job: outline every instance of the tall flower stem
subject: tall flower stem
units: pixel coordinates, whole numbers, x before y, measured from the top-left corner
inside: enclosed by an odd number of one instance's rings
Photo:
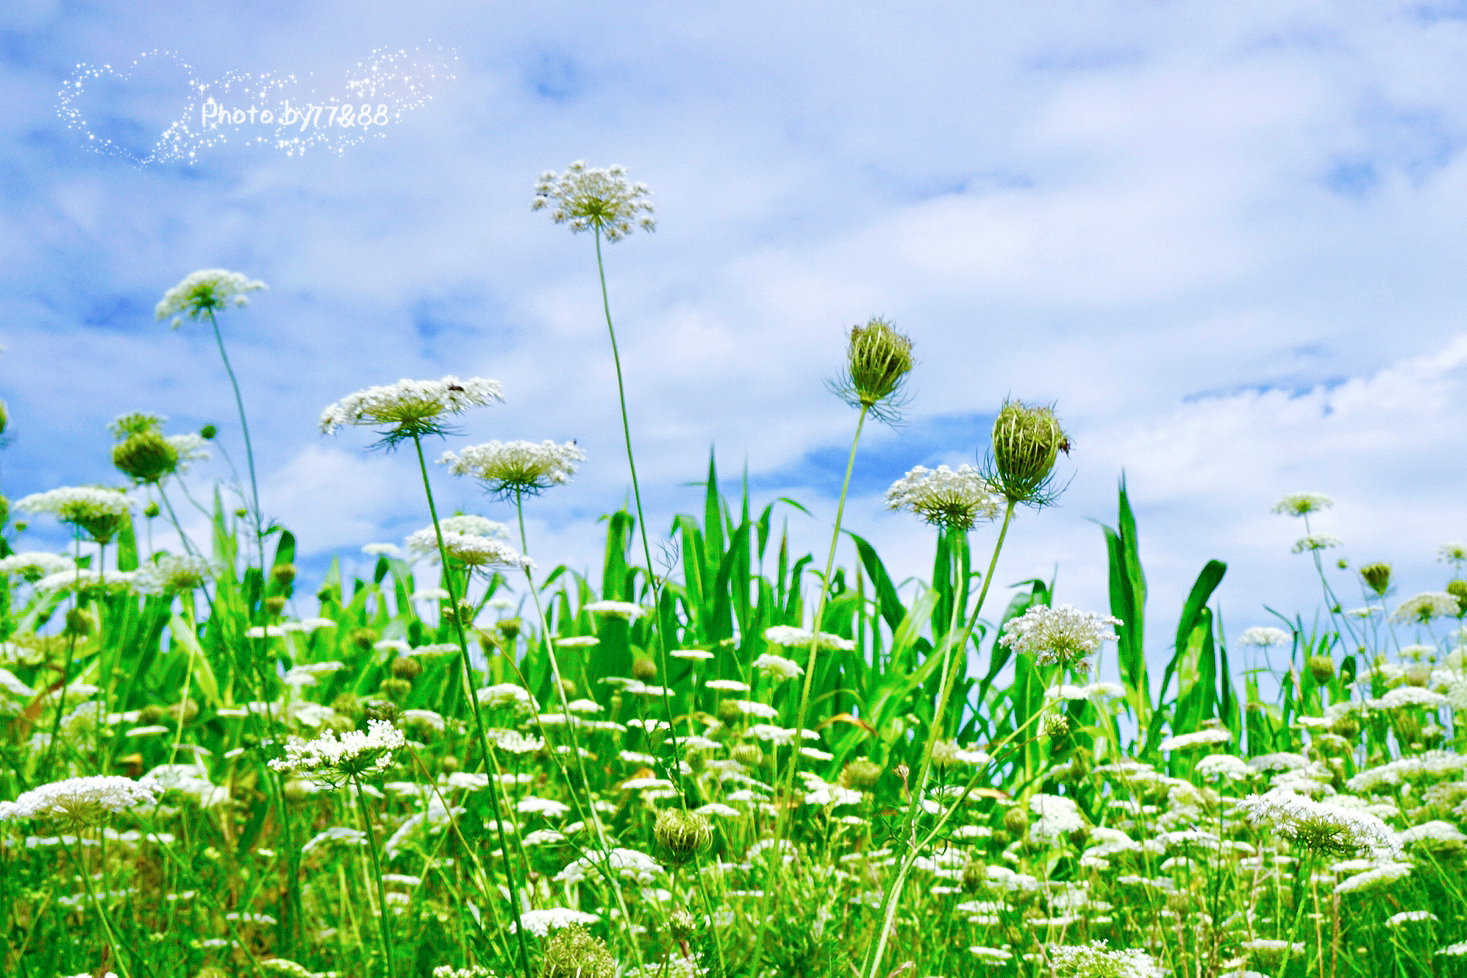
[[[955,642],[950,628],[944,647],[943,682],[938,707],[925,744],[918,775],[910,797],[901,837],[910,846],[902,861],[902,868],[884,896],[881,911],[883,916],[882,929],[873,948],[869,953],[869,965],[862,968],[862,978],[876,978],[894,920],[894,911],[900,900],[908,870],[920,850],[915,837],[916,820],[931,768],[932,753],[940,733],[940,725],[945,713],[952,680],[957,666],[962,660],[953,663],[950,670],[947,657],[955,647],[964,655],[986,598],[1016,505],[1013,499],[1009,498],[999,534],[971,617]]]
[[[595,232],[596,252],[604,312],[610,339],[616,373],[623,430],[637,514],[638,528],[643,548],[649,584],[652,594],[652,628],[657,630],[661,639],[657,644],[659,674],[665,678],[668,674],[667,636],[660,634],[660,593],[652,559],[645,515],[639,488],[629,423],[623,374],[609,301],[602,250],[601,229],[597,225]],[[681,757],[680,741],[677,734],[669,691],[664,681],[661,686],[663,704],[669,726],[669,737],[674,757]],[[685,794],[678,778],[671,778],[678,787],[678,794],[685,809],[687,804]],[[676,765],[669,765],[673,774],[677,771]]]
[[[241,422],[247,457],[247,462],[251,485],[252,507],[256,533],[256,540],[263,569],[263,517],[260,507],[255,464],[246,414],[239,385],[226,351],[212,307],[207,312],[221,357],[232,385]]]
[[[353,778],[352,783],[356,790],[358,806],[368,839],[377,891],[381,936],[386,964],[386,975],[390,978],[394,977],[393,954],[388,916],[389,910],[385,900],[385,891],[377,843],[371,817],[359,779]]]
[[[545,643],[546,653],[551,666],[553,683],[566,721],[565,725],[571,742],[572,753],[576,760],[581,790],[586,796],[583,818],[594,826],[602,863],[602,871],[610,883],[623,924],[628,928],[630,939],[629,944],[641,963],[640,945],[623,895],[622,888],[610,860],[611,847],[607,839],[600,815],[596,812],[590,790],[590,783],[574,722],[574,715],[569,708],[563,680],[540,595],[530,566],[524,568],[527,584],[534,602],[541,640]],[[515,490],[515,500],[522,555],[528,556],[527,534],[523,514],[522,491]],[[578,808],[581,800],[577,796]]]
[[[510,847],[505,837],[499,784],[493,770],[491,748],[483,723],[482,714],[471,674],[465,626],[459,611],[459,602],[439,519],[433,497],[420,436],[414,433],[413,438],[427,500],[435,531],[445,587],[449,594],[449,606],[453,611],[452,617],[460,649],[460,661],[465,692],[472,710],[476,731],[484,757],[485,770],[489,780],[490,798],[500,842],[501,856],[510,894],[510,913],[514,923],[521,965],[525,978],[532,978],[529,954],[520,915],[518,885],[510,855]]]
[[[81,860],[83,848],[81,835],[78,830],[75,851],[62,839],[82,880],[86,892],[98,913],[122,978],[131,978],[122,951],[122,946],[117,938],[103,904],[97,897],[91,886],[90,875]]]

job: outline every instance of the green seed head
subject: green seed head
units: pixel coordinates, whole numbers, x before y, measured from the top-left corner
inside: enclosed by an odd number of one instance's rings
[[[373,629],[364,627],[353,631],[351,637],[352,642],[360,649],[364,651],[372,649],[380,637],[379,633]]]
[[[727,699],[721,700],[717,708],[718,719],[727,727],[733,727],[741,722],[743,714],[735,701]]]
[[[508,642],[513,642],[522,630],[523,624],[519,617],[501,619],[497,625],[498,633]]]
[[[993,427],[993,472],[990,480],[997,491],[1013,502],[1040,506],[1053,502],[1056,494],[1049,492],[1053,470],[1060,452],[1069,453],[1070,441],[1050,407],[1031,407],[1017,401],[1005,401]]]
[[[1020,808],[1015,807],[1008,810],[1004,815],[1003,824],[1006,831],[1016,836],[1021,836],[1026,832],[1029,823],[1026,813]]]
[[[881,766],[870,760],[862,758],[854,760],[847,764],[843,773],[843,780],[846,787],[854,790],[869,791],[873,790],[879,782],[882,772]]]
[[[156,502],[150,502],[146,507],[144,511],[145,517],[151,520],[158,517],[161,513],[161,509]]]
[[[274,580],[278,585],[287,586],[291,585],[297,576],[297,567],[292,563],[286,563],[274,566],[271,573]]]
[[[892,422],[897,421],[902,383],[915,364],[910,339],[897,331],[884,318],[874,317],[864,326],[851,327],[846,368],[840,380],[831,384],[832,389],[852,405],[868,409],[879,418]]]
[[[287,600],[283,595],[275,595],[266,598],[264,604],[267,610],[273,615],[278,615],[284,610]]]
[[[423,668],[421,661],[414,657],[396,657],[390,667],[393,678],[411,681],[416,679],[422,674]]]
[[[357,695],[347,692],[343,692],[334,698],[330,706],[335,713],[351,719],[354,723],[360,720],[362,713],[362,703]]]
[[[1308,661],[1308,669],[1317,684],[1323,685],[1331,681],[1335,675],[1334,662],[1330,656],[1311,656]]]
[[[1379,596],[1384,596],[1389,588],[1393,569],[1391,564],[1383,562],[1377,562],[1360,567],[1360,573],[1368,586]]]
[[[74,608],[66,612],[65,621],[65,634],[82,638],[89,636],[96,630],[97,625],[96,618],[90,610],[82,608]]]
[[[961,882],[962,888],[967,892],[972,893],[983,889],[987,884],[987,864],[980,860],[970,860],[964,867]]]
[[[382,681],[380,688],[381,692],[397,704],[401,704],[411,690],[413,683],[404,679],[390,678]]]
[[[747,768],[757,768],[763,763],[764,757],[762,750],[757,744],[747,743],[735,746],[730,753],[731,758]]]
[[[205,424],[200,431],[200,436],[206,440],[213,440],[217,435],[217,427],[212,424]]]
[[[605,943],[578,925],[560,929],[548,942],[541,967],[539,978],[615,978],[617,969],[615,961]]]
[[[654,835],[657,843],[664,853],[668,862],[680,866],[689,862],[701,851],[708,847],[712,840],[712,827],[707,817],[698,813],[681,809],[664,809],[658,813],[654,829]]]
[[[112,458],[116,467],[139,483],[155,484],[175,472],[179,461],[178,450],[159,432],[149,431],[133,434],[113,447]]]
[[[655,679],[658,672],[656,663],[648,658],[639,658],[634,661],[632,672],[634,678],[643,682],[649,682]]]

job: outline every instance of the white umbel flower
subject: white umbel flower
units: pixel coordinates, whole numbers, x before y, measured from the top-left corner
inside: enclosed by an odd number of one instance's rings
[[[120,776],[91,776],[63,780],[44,785],[21,794],[14,803],[0,803],[0,820],[30,818],[57,820],[76,827],[99,824],[109,816],[137,807],[154,804],[160,787],[151,780],[136,781]]]
[[[1381,819],[1366,812],[1347,808],[1330,802],[1318,802],[1286,788],[1275,788],[1261,796],[1252,795],[1240,804],[1251,822],[1271,825],[1288,840],[1321,852],[1347,854],[1366,850],[1381,850],[1397,856],[1402,850],[1394,834]]]
[[[1028,805],[1030,812],[1037,817],[1030,830],[1035,837],[1053,842],[1070,833],[1085,827],[1085,821],[1075,802],[1067,797],[1044,794],[1037,794],[1030,799]]]
[[[348,425],[391,428],[384,436],[390,441],[443,430],[440,419],[447,414],[459,414],[470,408],[503,401],[502,388],[497,381],[484,378],[460,379],[451,375],[438,380],[401,380],[396,384],[373,387],[358,391],[324,408],[320,420],[320,431],[326,435]]]
[[[500,540],[476,534],[457,532],[445,528],[442,533],[443,546],[449,557],[471,567],[492,566],[503,566],[519,569],[534,567],[531,559],[521,555],[508,544]],[[408,550],[413,554],[435,560],[439,558],[438,536],[430,526],[413,534],[407,541]]]
[[[193,272],[166,293],[155,309],[156,319],[160,321],[173,315],[172,328],[178,328],[185,316],[196,321],[200,316],[218,311],[229,306],[241,307],[248,304],[247,293],[268,288],[262,281],[249,279],[244,274],[221,269],[206,269]]]
[[[520,919],[526,930],[538,937],[545,937],[549,931],[579,924],[588,925],[599,921],[599,916],[593,913],[558,907],[523,911],[520,915]],[[510,933],[515,933],[515,926],[511,922]]]
[[[992,520],[1000,513],[1000,501],[974,466],[964,463],[956,471],[943,464],[934,471],[918,465],[887,489],[886,500],[889,509],[912,511],[931,524],[968,530],[980,520]]]
[[[780,625],[767,627],[762,635],[767,642],[789,648],[809,647],[816,638],[809,629]],[[832,649],[850,651],[855,649],[855,642],[830,633],[819,632],[819,647],[823,649]]]
[[[1268,626],[1253,626],[1243,632],[1238,641],[1239,644],[1263,647],[1278,645],[1291,644],[1293,640],[1291,634],[1279,628]]]
[[[483,482],[491,492],[506,496],[520,494],[535,495],[553,486],[567,484],[578,466],[586,457],[574,442],[560,444],[547,440],[538,444],[529,441],[491,442],[468,447],[460,454],[445,452],[438,462],[448,466],[451,474],[471,477]]]
[[[1437,618],[1456,617],[1460,609],[1455,597],[1447,592],[1424,592],[1402,603],[1391,616],[1392,623],[1422,624]]]
[[[629,182],[623,167],[616,165],[606,168],[591,168],[583,161],[576,161],[562,174],[546,170],[536,184],[532,210],[549,209],[555,223],[568,223],[574,232],[594,230],[613,242],[627,236],[637,225],[648,231],[655,230],[654,208],[648,197],[650,193],[646,184]]]
[[[45,576],[74,570],[76,565],[69,557],[45,552],[20,552],[0,559],[0,574],[18,575],[33,582]]]
[[[768,653],[759,656],[753,663],[753,668],[764,675],[777,680],[795,679],[804,673],[804,668],[790,659]]]
[[[285,745],[286,759],[269,761],[269,766],[277,771],[298,773],[330,785],[339,786],[350,780],[368,777],[385,772],[392,765],[392,752],[407,745],[404,736],[389,723],[381,720],[369,720],[367,732],[349,731],[339,737],[329,728],[316,740]]]
[[[1108,949],[1105,941],[1098,940],[1082,946],[1056,946],[1048,949],[1056,974],[1070,978],[1161,978],[1166,973],[1148,953],[1134,949]]]
[[[1273,509],[1274,513],[1301,517],[1313,512],[1317,512],[1333,506],[1333,499],[1327,495],[1315,493],[1300,493],[1284,497]]]
[[[88,518],[100,515],[120,516],[131,511],[137,502],[121,490],[93,487],[62,487],[25,496],[14,505],[17,510],[23,512],[52,514],[61,521],[78,523]]]
[[[1034,655],[1040,664],[1068,664],[1080,671],[1088,670],[1086,659],[1097,651],[1105,640],[1115,640],[1116,636],[1109,626],[1124,624],[1119,619],[1090,612],[1082,612],[1069,605],[1053,607],[1039,605],[1007,623],[1004,641],[1014,652]]]
[[[1306,552],[1338,547],[1342,545],[1342,541],[1333,535],[1325,534],[1310,534],[1297,540],[1293,546],[1292,552],[1296,554]]]
[[[1228,730],[1221,728],[1210,728],[1182,734],[1176,734],[1165,739],[1159,745],[1160,750],[1167,752],[1185,749],[1198,746],[1226,743],[1232,739],[1232,735]]]
[[[194,590],[215,576],[215,569],[212,563],[202,556],[190,555],[163,555],[154,562],[145,563],[136,570],[133,580],[133,588],[137,593],[154,595],[173,594]]]

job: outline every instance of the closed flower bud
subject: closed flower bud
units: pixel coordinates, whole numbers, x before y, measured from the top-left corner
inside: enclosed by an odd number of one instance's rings
[[[151,502],[144,508],[144,514],[146,518],[151,519],[157,518],[161,513],[161,509],[156,502]]]
[[[65,634],[80,637],[87,637],[95,631],[97,626],[96,618],[90,610],[82,608],[72,608],[65,615]]]
[[[379,688],[382,693],[387,696],[395,703],[401,704],[411,690],[413,684],[406,679],[390,678],[382,681]]]
[[[414,657],[400,657],[394,659],[391,665],[390,670],[394,678],[411,682],[416,679],[422,674],[423,668],[421,661]]]
[[[234,510],[234,515],[239,518],[245,518],[248,514],[248,509],[244,507],[239,507]]]
[[[182,724],[190,723],[199,715],[199,706],[190,698],[170,708],[171,717]]]
[[[1393,565],[1382,562],[1378,562],[1366,565],[1360,568],[1360,573],[1366,584],[1379,596],[1384,596],[1390,587]]]
[[[658,671],[656,663],[648,658],[637,658],[633,664],[632,673],[634,678],[643,682],[649,682],[657,677]]]
[[[669,930],[675,941],[686,942],[691,941],[696,934],[697,922],[693,915],[685,908],[679,908],[669,917]]]
[[[299,803],[309,800],[311,793],[306,784],[300,780],[293,778],[285,781],[282,787],[282,794],[287,802]]]
[[[577,687],[574,681],[569,679],[562,679],[560,682],[562,692],[569,698],[577,696]]]
[[[380,637],[379,633],[375,630],[370,628],[358,628],[351,633],[351,640],[356,647],[364,651],[372,649]]]
[[[548,942],[538,978],[615,978],[617,968],[615,960],[604,942],[592,936],[582,926],[575,925],[558,930]]]
[[[498,632],[506,641],[511,643],[515,640],[522,630],[523,626],[522,620],[518,617],[501,619],[497,625]]]
[[[354,722],[360,720],[362,715],[362,705],[360,699],[355,694],[344,692],[335,697],[330,705],[331,709],[338,714],[351,718]]]
[[[205,424],[200,431],[200,436],[206,440],[213,440],[217,435],[217,427],[212,424]]]
[[[139,724],[150,726],[158,724],[167,716],[167,711],[162,707],[155,704],[151,704],[142,708],[139,712]]]
[[[870,760],[862,758],[851,761],[845,767],[842,778],[844,785],[849,789],[865,791],[873,791],[879,782],[882,772],[881,766]]]
[[[357,722],[350,717],[338,714],[327,718],[324,722],[325,726],[339,734],[343,734],[357,729]]]
[[[1014,503],[1025,503],[1038,506],[1053,502],[1055,497],[1048,489],[1059,452],[1070,450],[1070,441],[1050,407],[1031,407],[1017,401],[1005,401],[993,427],[993,472],[990,479],[995,490]]]
[[[1308,670],[1317,684],[1323,685],[1331,681],[1335,675],[1334,663],[1331,657],[1326,655],[1308,657]]]
[[[762,750],[757,744],[746,743],[737,745],[732,749],[730,755],[735,761],[748,768],[757,768],[763,763],[764,757]]]
[[[961,885],[964,890],[970,893],[976,892],[987,886],[988,879],[987,874],[987,864],[979,860],[970,860],[964,867],[961,879]]]
[[[666,809],[659,812],[655,823],[654,834],[657,844],[664,852],[668,861],[676,865],[683,865],[690,861],[701,851],[709,846],[712,840],[712,826],[706,816],[682,809]]]
[[[879,317],[871,319],[865,327],[852,327],[848,351],[848,367],[851,384],[861,404],[869,408],[893,396],[914,365],[911,341],[894,329],[890,323]]]
[[[1455,579],[1448,583],[1445,591],[1456,599],[1459,607],[1458,617],[1467,616],[1467,580]]]
[[[1354,742],[1361,732],[1361,726],[1357,717],[1351,713],[1346,713],[1335,720],[1330,728],[1333,733],[1350,742]]]
[[[287,600],[284,596],[278,595],[273,595],[265,599],[264,604],[267,611],[273,615],[278,615],[284,610]]]
[[[1027,815],[1021,808],[1015,807],[1010,809],[1004,814],[1003,823],[1005,830],[1015,836],[1022,836],[1027,830],[1029,823]]]
[[[297,567],[292,563],[274,565],[271,573],[273,578],[276,583],[282,586],[288,586],[293,583],[297,575]]]
[[[736,725],[742,720],[743,714],[735,700],[724,699],[719,702],[717,710],[717,718],[726,726],[731,727]]]
[[[139,483],[156,483],[177,471],[179,456],[177,448],[159,432],[148,431],[129,436],[126,440],[114,446],[112,454],[113,462],[116,467]]]
[[[443,621],[448,624],[459,624],[466,629],[471,626],[476,615],[477,610],[473,602],[461,598],[454,606],[442,606],[441,615]]]
[[[460,763],[457,757],[453,755],[446,755],[438,760],[438,764],[439,770],[447,775],[458,771],[460,767]]]
[[[390,723],[395,722],[401,714],[401,708],[395,703],[390,701],[376,700],[370,700],[364,707],[364,714],[368,720],[379,720]],[[390,680],[384,680],[383,685],[393,682],[401,681]]]

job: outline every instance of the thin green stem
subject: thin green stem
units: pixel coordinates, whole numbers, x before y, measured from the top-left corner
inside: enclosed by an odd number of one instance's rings
[[[263,519],[259,501],[256,471],[246,414],[239,385],[226,351],[213,309],[207,311],[221,357],[232,385],[241,422],[247,457],[247,463],[250,476],[254,518],[257,542],[260,549],[260,557],[263,565]]]
[[[433,496],[420,437],[414,433],[413,438],[430,513],[434,527],[442,570],[443,583],[449,594],[449,606],[452,610],[452,619],[458,640],[464,687],[474,718],[475,728],[484,756],[485,770],[489,780],[490,798],[500,842],[502,862],[510,894],[510,911],[515,927],[524,978],[532,978],[529,953],[520,916],[518,887],[503,826],[499,783],[493,772],[491,748],[483,723],[482,714],[471,674],[466,634],[454,581]]]
[[[605,316],[613,354],[624,435],[637,514],[638,528],[644,552],[649,585],[652,592],[652,623],[648,629],[660,632],[660,592],[651,554],[646,521],[636,470],[626,402],[624,381],[605,277],[600,227],[595,228],[596,255]],[[659,672],[664,679],[661,696],[669,728],[669,737],[674,758],[681,757],[680,741],[677,734],[670,695],[664,678],[668,675],[667,636],[661,635],[662,640],[657,643]],[[678,777],[673,777],[683,808],[687,807],[686,794]],[[677,775],[678,769],[675,763],[668,766],[671,773]]]
[[[90,875],[80,857],[83,849],[82,838],[79,831],[76,837],[76,851],[72,853],[72,847],[65,842],[65,835],[61,840],[69,852],[81,878],[86,892],[101,918],[106,935],[123,978],[132,978],[122,954],[122,946],[117,938],[103,904],[97,897],[91,886]]]
[[[388,978],[393,978],[394,972],[389,920],[389,909],[385,900],[385,890],[375,834],[371,817],[359,779],[353,777],[352,782],[356,790],[359,811],[367,834],[375,879],[378,899],[381,934]]]

